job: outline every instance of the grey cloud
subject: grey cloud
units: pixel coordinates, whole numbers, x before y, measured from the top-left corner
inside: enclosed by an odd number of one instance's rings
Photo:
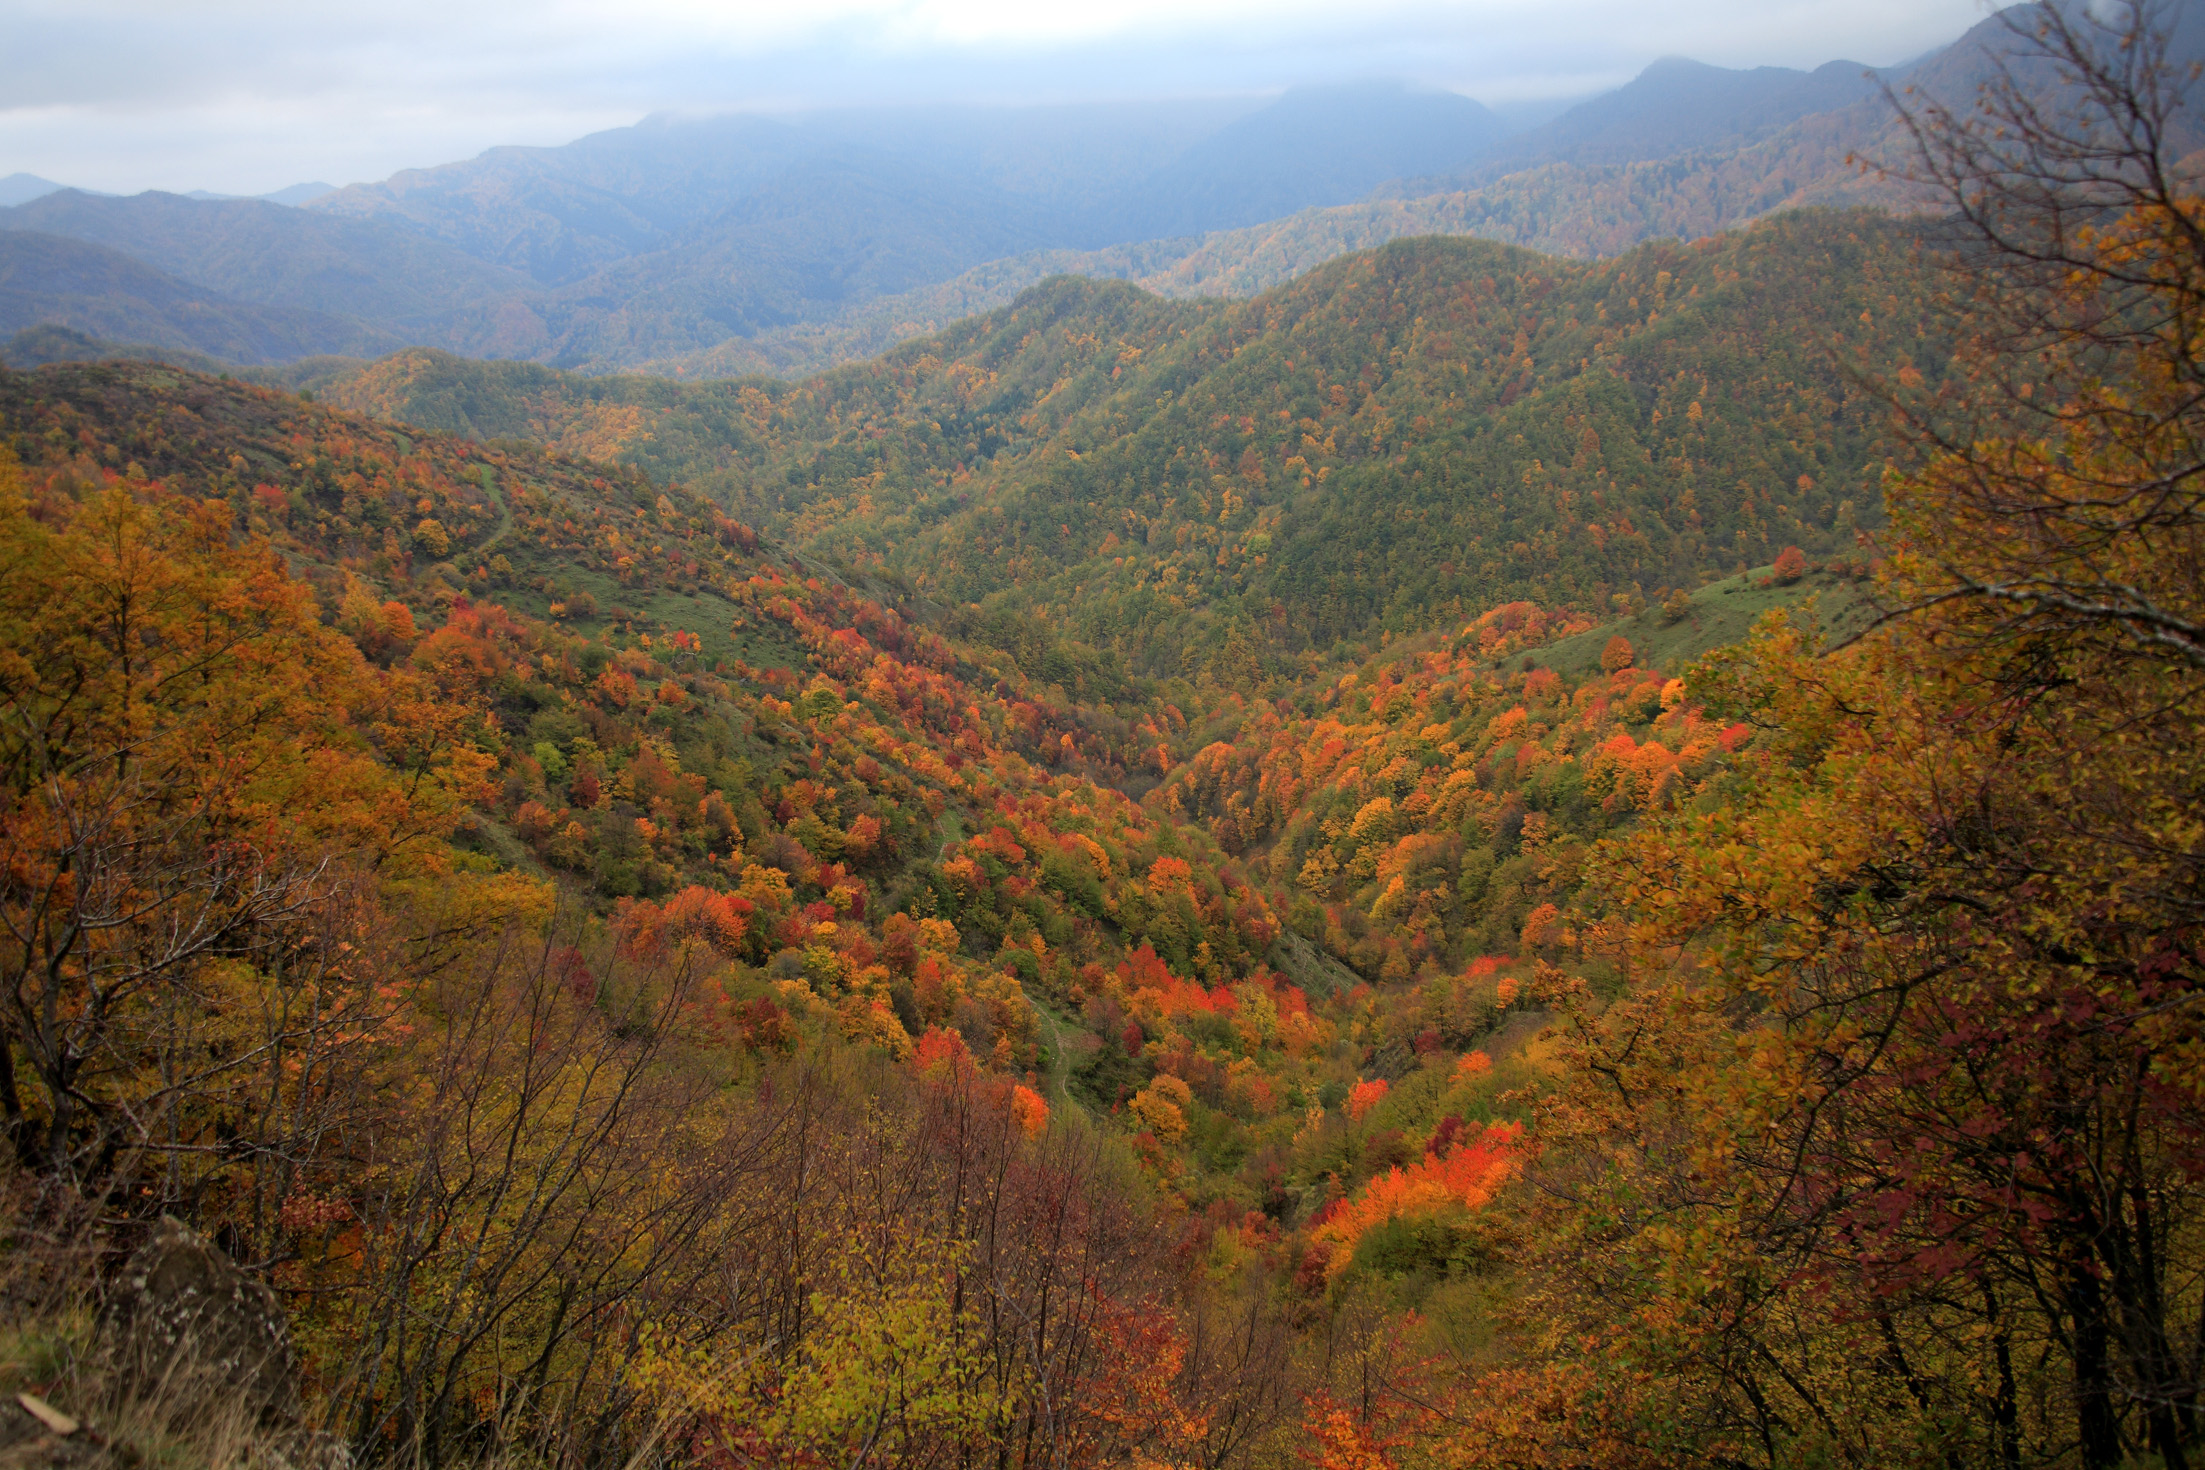
[[[306,177],[371,178],[513,142],[554,143],[652,112],[953,100],[1008,102],[1264,92],[1299,83],[1394,75],[1500,102],[1612,87],[1661,54],[1682,54],[1725,65],[1894,62],[1952,38],[1983,13],[1975,0],[1720,0],[1664,7],[1619,0],[1337,6],[1260,23],[1223,17],[1195,0],[1167,34],[1154,25],[1085,45],[907,44],[880,21],[846,17],[771,47],[599,0],[559,7],[508,1],[337,6],[251,1],[184,6],[101,0],[66,5],[0,0],[0,175],[18,169],[112,190],[157,186],[258,193]]]

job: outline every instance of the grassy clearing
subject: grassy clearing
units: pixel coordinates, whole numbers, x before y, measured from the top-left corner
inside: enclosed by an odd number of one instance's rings
[[[683,591],[670,588],[635,589],[594,571],[558,565],[555,580],[562,596],[587,591],[599,610],[595,615],[565,618],[564,627],[589,638],[622,621],[641,632],[684,631],[698,635],[703,665],[709,667],[724,659],[738,659],[757,668],[794,668],[802,665],[806,654],[799,641],[784,627],[754,610],[741,609],[712,590]],[[497,589],[495,600],[528,617],[547,618],[553,598],[518,578],[514,585]],[[625,619],[610,616],[615,609],[629,614]]]
[[[1709,650],[1741,642],[1769,610],[1798,608],[1812,602],[1814,615],[1834,642],[1862,630],[1873,618],[1870,583],[1817,570],[1784,587],[1771,583],[1769,566],[1704,586],[1690,595],[1690,612],[1672,623],[1659,607],[1650,607],[1639,614],[1557,642],[1527,657],[1568,677],[1597,670],[1608,641],[1619,633],[1629,640],[1641,666],[1676,673]]]

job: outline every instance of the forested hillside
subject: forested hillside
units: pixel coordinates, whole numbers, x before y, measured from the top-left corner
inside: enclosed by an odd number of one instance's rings
[[[507,1064],[500,1048],[393,1004],[425,943],[469,979],[440,982],[435,1002],[499,1026],[543,1005],[581,1006],[556,1018],[559,1053],[638,1086],[739,1088],[693,1126],[621,1117],[587,1085],[550,1100],[544,1116],[493,1109],[536,1167],[603,1167],[612,1153],[703,1145],[694,1126],[726,1127],[758,1173],[698,1180],[652,1208],[758,1222],[800,1119],[765,1104],[775,1086],[798,1086],[804,1119],[854,1085],[918,1111],[836,1125],[857,1148],[916,1147],[909,1187],[932,1189],[944,1168],[932,1112],[951,1096],[1009,1132],[980,1127],[969,1146],[1015,1149],[1066,1128],[1068,1187],[1119,1190],[1113,1169],[1145,1181],[1109,1218],[1080,1229],[1158,1240],[1097,1305],[1066,1326],[1073,1357],[1021,1369],[1080,1396],[1095,1442],[1191,1453],[1214,1432],[1237,1451],[1323,1425],[1346,1365],[1308,1356],[1295,1336],[1356,1267],[1445,1283],[1486,1248],[1470,1222],[1512,1167],[1520,1109],[1508,1089],[1537,1074],[1521,943],[1535,944],[1581,873],[1561,855],[1731,760],[1740,733],[1708,725],[1673,684],[1608,648],[1601,667],[1557,656],[1565,678],[1515,660],[1593,626],[1586,615],[1515,603],[1277,704],[1130,677],[1075,646],[1047,686],[985,648],[947,639],[819,565],[765,541],[693,491],[575,459],[375,422],[243,384],[137,363],[0,375],[0,419],[22,464],[11,504],[10,706],[63,755],[83,800],[125,802],[184,782],[200,805],[181,840],[264,845],[246,888],[216,887],[224,953],[314,965],[343,1032],[269,1042],[311,1079],[289,1105],[367,1129],[388,1163],[373,1176],[335,1158],[183,1171],[159,1187],[292,1291],[332,1406],[378,1433],[473,1434],[467,1412],[425,1401],[364,1335],[390,1293],[479,1293],[469,1310],[531,1336],[571,1393],[652,1394],[592,1361],[615,1328],[602,1316],[647,1278],[615,1273],[574,1322],[543,1321],[532,1287],[460,1271],[449,1286],[409,1285],[328,1221],[407,1230],[389,1191],[447,1168],[464,1137],[320,1069],[429,1070],[423,1107],[470,1096]],[[113,1016],[66,1037],[24,1041],[20,1153],[75,1173],[133,1133],[149,1106],[183,1134],[241,1119],[224,1089],[178,1094],[110,1050],[163,989],[209,961],[100,941],[92,964],[136,966]],[[503,1270],[565,1270],[605,1230],[654,1229],[607,1199],[564,1194],[516,1224]],[[1242,1316],[1265,1366],[1237,1362],[1225,1346],[1175,1350],[1161,1378],[1119,1381],[1114,1342],[1173,1338],[1183,1314]],[[324,901],[299,863],[335,861],[372,960],[336,968],[287,914]],[[410,1349],[486,1393],[500,1364],[460,1324]],[[1727,583],[1649,625],[1700,645],[1737,635]],[[160,862],[128,829],[95,839],[115,884],[160,886]],[[794,1200],[785,1224],[836,1257],[845,1193]],[[134,586],[155,620],[136,632],[65,632],[87,610]],[[60,868],[18,868],[10,911],[41,935]],[[1100,1238],[992,1247],[1015,1273],[1059,1267],[1047,1251],[1096,1249]],[[159,745],[103,768],[131,708],[154,712]],[[646,1258],[652,1279],[709,1267],[714,1234]],[[968,1224],[946,1215],[937,1244],[897,1243],[954,1262],[972,1247]],[[67,712],[65,669],[95,672],[96,721]],[[1465,1278],[1443,1314],[1451,1332],[1475,1326],[1483,1289]],[[841,1433],[831,1418],[757,1430],[783,1447]],[[1209,1264],[1166,1272],[1163,1236],[1199,1241]],[[764,1304],[728,1300],[698,1343],[718,1341]],[[542,1131],[570,1108],[601,1132],[559,1143]],[[1372,1315],[1352,1340],[1354,1362],[1389,1352]],[[552,949],[514,951],[500,935],[551,925]],[[1778,603],[1834,583],[1787,573]],[[217,671],[212,703],[176,674]],[[831,1083],[867,1053],[895,1065]],[[1218,1425],[1217,1394],[1251,1416]],[[491,1207],[463,1189],[440,1208]],[[37,982],[72,1005],[68,976]]]
[[[1609,612],[1772,560],[1785,545],[1843,558],[1880,513],[1879,477],[1898,448],[1863,374],[1936,380],[1945,358],[1916,231],[1869,214],[1802,214],[1694,246],[1650,245],[1607,264],[1579,265],[1467,240],[1409,241],[1345,261],[1243,305],[1169,304],[1124,286],[1062,279],[948,333],[810,382],[675,385],[405,354],[323,383],[330,400],[398,420],[615,457],[704,488],[762,527],[841,564],[904,577],[919,595],[1016,626],[1030,655],[1068,637],[1150,673],[1197,675],[1234,645],[1238,680],[1295,672],[1299,657],[1522,599]]]
[[[197,816],[174,841],[259,842],[257,875],[209,890],[227,963],[317,965],[316,994],[344,1023],[268,1042],[296,1079],[287,1102],[382,1139],[373,1175],[320,1155],[170,1174],[163,1195],[281,1267],[280,1285],[312,1298],[313,1374],[369,1434],[471,1435],[475,1410],[415,1396],[419,1363],[494,1394],[504,1372],[480,1330],[530,1333],[570,1391],[634,1403],[646,1380],[592,1364],[639,1281],[662,1288],[768,1209],[831,1254],[850,1247],[837,1187],[776,1199],[792,1116],[763,1098],[666,1113],[674,1095],[750,1077],[794,1078],[812,1126],[838,1114],[837,1047],[873,1047],[912,1070],[870,1080],[926,1114],[939,1087],[977,1109],[971,1147],[1004,1150],[1064,1106],[1068,1029],[1039,1007],[1074,1008],[1130,963],[1166,985],[1281,991],[1260,960],[1276,929],[1264,902],[1203,842],[1065,769],[1122,770],[1137,702],[1092,729],[856,594],[808,575],[703,501],[634,476],[372,425],[261,391],[155,368],[100,367],[0,377],[8,435],[30,467],[9,473],[9,602],[10,714],[36,719],[83,801],[190,789]],[[525,1170],[656,1166],[719,1135],[748,1158],[644,1200],[607,1199],[575,1182],[505,1229],[500,1259],[431,1283],[330,1225],[352,1220],[379,1241],[412,1190],[486,1136],[428,1127],[465,1089],[500,1085],[506,1044],[453,1026],[453,1008],[499,1035],[526,1017],[563,1067],[608,1070],[610,1095],[588,1079],[490,1108],[479,1126],[510,1131]],[[174,1093],[111,1052],[204,951],[155,955],[119,935],[91,960],[138,965],[98,1020],[23,1062],[36,1097],[14,1135],[20,1155],[80,1171],[152,1105],[178,1130],[273,1126],[237,1115],[222,1088]],[[1044,1369],[1089,1404],[1100,1443],[1140,1442],[1171,1409],[1108,1390],[1107,1333],[1167,1331],[1172,1293],[1144,1256],[1092,1319],[1073,1313],[1074,1357]],[[533,1281],[589,1263],[603,1235],[711,1218],[700,1238],[662,1243],[596,1285],[571,1318],[543,1320]],[[285,921],[311,889],[314,854],[344,864],[349,963]],[[50,636],[125,586],[146,599],[149,623],[107,643]],[[159,882],[163,856],[133,827],[95,838],[117,891]],[[391,1290],[401,1311],[438,1311],[465,1292],[470,1313],[402,1348],[374,1345],[372,1329]],[[10,920],[35,925],[69,868],[10,868]],[[555,914],[560,875],[578,878],[584,907],[555,920],[550,956],[496,940]],[[418,1105],[361,1096],[324,1068],[338,1065],[427,1087]],[[100,766],[136,709],[154,715],[162,743]],[[495,1180],[440,1199],[460,1219],[495,1208]],[[46,694],[71,666],[98,671],[91,704]],[[963,1258],[970,1224],[952,1210],[937,1245],[940,1266]],[[417,993],[407,945],[428,944],[445,982]],[[1092,1229],[1153,1231],[1138,1195]],[[959,1164],[928,1134],[914,1160],[923,1181]],[[1018,1269],[1059,1270],[1040,1241],[1010,1251]],[[31,841],[23,747],[12,838]],[[876,1115],[848,1136],[886,1146],[900,1124]],[[1087,1156],[1078,1189],[1105,1189],[1111,1165]],[[688,1360],[677,1338],[656,1339],[669,1373]],[[249,967],[222,994],[253,994]],[[1297,1056],[1322,1038],[1305,1020]]]
[[[362,1176],[341,1161],[172,1172],[160,1196],[281,1269],[333,1409],[368,1433],[467,1438],[469,1412],[424,1398],[369,1331],[394,1291],[427,1311],[451,1291],[556,1364],[566,1392],[643,1406],[694,1381],[700,1352],[761,1329],[771,1297],[721,1299],[705,1321],[611,1319],[642,1285],[707,1270],[731,1228],[790,1230],[854,1270],[851,1181],[778,1203],[804,1129],[831,1118],[856,1151],[896,1150],[905,1188],[932,1191],[994,1150],[1053,1149],[1091,1210],[1137,1169],[1137,1191],[1062,1241],[986,1247],[1036,1289],[1106,1239],[1148,1239],[1041,1348],[979,1331],[969,1350],[1024,1364],[984,1414],[1032,1419],[1044,1385],[1083,1404],[1074,1442],[1169,1454],[1273,1454],[1311,1431],[1358,1443],[1353,1378],[1396,1360],[1390,1281],[1431,1312],[1438,1341],[1493,1332],[1496,1239],[1479,1218],[1517,1162],[1525,1085],[1546,1075],[1529,987],[1599,839],[1714,777],[1749,735],[1704,715],[1652,661],[1738,637],[1756,606],[1852,598],[1847,579],[1785,567],[1674,598],[1613,634],[1591,612],[1512,602],[1275,701],[1252,699],[1260,668],[1158,684],[1077,643],[1006,639],[1045,674],[953,636],[987,621],[932,612],[898,578],[839,573],[766,541],[689,488],[526,448],[373,422],[267,390],[153,366],[112,364],[0,376],[0,415],[23,466],[14,587],[34,596],[64,569],[90,602],[19,602],[11,618],[17,709],[71,666],[102,669],[102,709],[146,701],[179,749],[226,749],[209,719],[270,732],[254,774],[127,760],[97,799],[127,800],[150,782],[199,782],[208,840],[273,842],[258,889],[222,894],[228,947],[294,967],[307,936],[253,895],[317,851],[342,863],[373,963],[324,971],[322,1001],[367,1027],[282,1041],[309,1077],[290,1102],[381,1138],[386,1169]],[[348,1220],[397,1247],[409,1190],[478,1143],[350,1090],[329,1065],[423,1079],[427,1107],[461,1105],[510,1062],[392,997],[422,943],[463,969],[433,1000],[501,1028],[562,995],[555,1053],[655,1090],[736,1087],[701,1125],[619,1115],[588,1086],[491,1117],[537,1168],[599,1168],[636,1150],[736,1149],[747,1173],[697,1178],[638,1217],[593,1194],[560,1194],[512,1231],[500,1272],[566,1270],[590,1241],[673,1217],[721,1223],[599,1281],[574,1321],[544,1320],[534,1287],[468,1271],[431,1288],[324,1223]],[[156,1106],[171,1130],[243,1126],[221,1089],[174,1094],[105,1058],[160,988],[126,990],[117,1017],[37,1054],[32,1089],[76,1089],[72,1108],[30,1103],[17,1147],[77,1171]],[[809,1364],[886,1311],[931,1313],[980,1238],[953,1212],[932,1238],[899,1215],[895,1296],[833,1308],[799,1355],[716,1410],[780,1452],[856,1432],[827,1408],[797,1409]],[[132,579],[144,553],[188,580],[150,593],[167,618],[215,598],[244,708],[177,696],[169,673],[201,658],[183,623],[146,630],[153,668],[105,663],[142,645],[50,636]],[[455,1381],[493,1393],[506,1372],[459,1321],[409,1349]],[[984,322],[972,334],[1063,368],[1093,344]],[[1119,291],[1118,353],[1141,333],[1168,345],[1178,308]],[[911,1446],[953,1443],[972,1408],[899,1419]],[[176,976],[204,961],[137,950],[93,959]],[[303,827],[264,825],[350,760]],[[1153,1376],[1118,1377],[1124,1342],[1166,1344]],[[654,1343],[628,1375],[593,1365],[610,1340]],[[950,1144],[938,1131],[944,1105],[1001,1120]],[[98,760],[113,726],[70,727],[70,761]],[[555,942],[532,957],[487,937],[549,923]],[[1306,1333],[1334,1300],[1355,1306],[1316,1355]],[[117,882],[158,884],[118,832]],[[545,1133],[570,1108],[596,1131],[582,1144]],[[493,1203],[465,1188],[438,1206],[464,1220]],[[1203,1320],[1241,1324],[1209,1346],[1178,1335]],[[838,1114],[852,1086],[891,1113]],[[767,1102],[784,1085],[811,1099],[793,1114]],[[1015,1182],[989,1208],[1032,1209]],[[526,1433],[572,1433],[554,1413]]]
[[[137,360],[0,372],[0,1381],[46,1431],[137,1464],[1013,1467],[1389,1470],[1858,1466],[2176,1470],[2205,1453],[2205,1213],[2200,1207],[2205,561],[2199,204],[2153,139],[2173,138],[2151,33],[2082,17],[2041,41],[2106,107],[2048,132],[2022,82],[1920,126],[1953,210],[1935,232],[1869,214],[1809,213],[1590,265],[1464,239],[1395,242],[1245,302],[1175,303],[1124,284],[1061,279],[883,358],[797,383],[596,378],[419,352],[318,371],[308,393]],[[107,1353],[111,1269],[166,1219],[188,1222],[267,1290],[288,1327],[299,1420],[185,1411]]]

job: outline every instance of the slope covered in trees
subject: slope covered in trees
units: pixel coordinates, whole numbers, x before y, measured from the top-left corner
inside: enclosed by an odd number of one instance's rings
[[[49,965],[10,1022],[20,1070],[7,1115],[19,1159],[71,1179],[135,1179],[153,1207],[188,1210],[292,1295],[330,1422],[366,1445],[398,1435],[440,1460],[487,1431],[476,1406],[517,1386],[504,1354],[522,1345],[561,1396],[496,1430],[516,1443],[575,1443],[585,1405],[610,1455],[668,1405],[772,1458],[889,1433],[909,1464],[1016,1433],[1089,1454],[1275,1455],[1312,1432],[1355,1438],[1354,1379],[1400,1350],[1381,1293],[1312,1338],[1330,1306],[1399,1280],[1452,1331],[1486,1331],[1496,1240],[1479,1221],[1519,1162],[1530,968],[1581,874],[1566,855],[1724,764],[1735,746],[1623,653],[1579,687],[1517,664],[1588,620],[1516,604],[1279,708],[1224,693],[1184,708],[1122,677],[1109,704],[1071,705],[768,543],[685,489],[519,447],[400,429],[244,384],[115,363],[0,376],[11,451],[8,681],[12,750],[10,921]],[[234,1058],[179,1090],[119,1052],[150,1026],[171,1047],[210,1044],[157,1021],[181,986]],[[214,905],[211,942],[166,950],[142,934],[71,929],[72,916],[127,893],[137,903]],[[914,1322],[935,1324],[870,1366],[931,1385],[883,1419],[840,1398],[853,1352]],[[493,1139],[531,1176],[568,1179],[518,1219],[450,1168]],[[89,809],[132,810],[152,790],[193,814],[152,845],[122,829],[62,836]],[[958,1295],[985,1279],[991,1311],[1043,1312],[1055,1280],[1083,1294],[1038,1341],[966,1316]],[[792,1243],[732,1296],[702,1283],[759,1232]],[[461,1269],[431,1243],[454,1224],[498,1230],[497,1257]],[[265,1162],[180,1164],[211,1129],[268,1147]],[[1059,1208],[1080,1201],[1065,1232],[993,1237],[984,1221]],[[125,590],[160,615],[128,633],[91,615]],[[131,711],[149,712],[163,736],[108,772]],[[265,1006],[306,974],[318,1021],[295,1025]],[[779,1341],[763,1377],[721,1380],[712,1363]],[[994,1171],[975,1216],[944,1193],[972,1168]],[[238,841],[256,844],[252,869],[200,890]],[[792,1291],[817,1314],[792,1338],[770,1326]],[[550,1059],[540,1092],[502,1090],[528,1055]],[[808,1178],[814,1128],[836,1139],[829,1176]],[[436,1323],[404,1343],[380,1336],[394,1312]],[[44,994],[81,1020],[24,1030]],[[237,1099],[282,1075],[281,1116]],[[373,1139],[374,1170],[316,1140]],[[119,726],[78,718],[85,678]],[[90,858],[108,886],[78,891],[63,874]]]
[[[0,378],[11,442],[30,466],[8,472],[11,964],[40,953],[39,983],[73,1020],[60,1031],[15,1029],[8,1117],[17,1155],[76,1179],[137,1178],[301,1292],[316,1376],[348,1435],[437,1446],[482,1433],[481,1407],[517,1385],[504,1355],[522,1340],[562,1397],[517,1433],[573,1434],[604,1408],[642,1416],[708,1352],[740,1352],[753,1331],[789,1345],[770,1379],[720,1385],[726,1414],[783,1451],[879,1430],[840,1419],[831,1383],[809,1409],[796,1384],[870,1333],[878,1311],[951,1314],[954,1371],[979,1408],[908,1409],[898,1430],[919,1459],[1073,1392],[1081,1412],[1032,1432],[1102,1447],[1199,1432],[1198,1422],[1116,1380],[1120,1339],[1179,1338],[1167,1249],[1122,1250],[1162,1227],[1091,1136],[1053,1162],[1019,1142],[1045,1130],[1066,1039],[1036,1006],[1065,1005],[1114,965],[1203,996],[1265,981],[1268,911],[1208,846],[1062,767],[1113,768],[1116,731],[1037,705],[894,614],[761,549],[749,531],[681,491],[519,452],[408,434],[253,389],[158,369],[99,367]],[[829,1184],[804,1139],[823,1126],[855,1170],[892,1166],[922,1193],[991,1158],[1040,1173],[988,1187],[1003,1210],[1038,1210],[1067,1186],[1099,1212],[1050,1244],[1036,1236],[1001,1259],[1047,1301],[1053,1273],[1074,1272],[1064,1336],[997,1338],[944,1295],[975,1268],[976,1221],[944,1199],[938,1239],[915,1240],[913,1205],[862,1226],[857,1175]],[[181,1091],[120,1055],[182,985],[225,1038],[271,1032]],[[662,1291],[760,1229],[800,1252],[767,1293],[635,1317],[636,1290]],[[797,1341],[771,1327],[779,1304],[820,1290],[814,1260],[864,1270],[866,1232],[894,1224],[898,1287],[886,1303],[859,1291]],[[125,895],[158,915],[183,902],[218,915],[204,942],[161,950],[158,936],[82,928],[75,916]],[[522,1218],[501,1215],[496,1182],[418,1192],[498,1133],[541,1192]],[[284,1117],[370,1139],[374,1168],[235,1106],[256,1079],[285,1080]],[[71,839],[72,816],[139,809],[150,791],[190,814],[154,842],[111,825]],[[498,1231],[496,1257],[456,1271],[421,1232],[459,1225]],[[855,1046],[903,1064],[862,1084],[876,1102],[852,1115],[837,1050]],[[263,1160],[174,1168],[213,1129],[275,1151]],[[559,873],[577,875],[586,906],[537,943]],[[299,1028],[255,1008],[304,983],[321,1019]],[[510,1069],[534,1054],[552,1069],[541,1092],[505,1093]],[[120,628],[92,614],[126,591],[150,612]],[[970,1148],[941,1155],[943,1109],[966,1116]],[[1015,1372],[991,1391],[969,1375],[1000,1351]],[[392,1312],[434,1324],[405,1340],[379,1337]],[[1104,1247],[1120,1265],[1102,1278],[1076,1262]],[[154,718],[162,743],[131,742],[132,716]],[[742,1079],[795,1088],[796,1110]],[[607,1168],[643,1187],[599,1194]],[[88,862],[104,875],[89,891],[67,877]],[[247,871],[220,855],[256,843]]]
[[[986,624],[1018,629],[1032,658],[1066,637],[1156,674],[1197,674],[1233,649],[1242,681],[1295,670],[1300,656],[1525,599],[1598,612],[1772,560],[1785,545],[1841,556],[1878,513],[1878,479],[1897,447],[1860,373],[1940,375],[1944,352],[1914,231],[1868,214],[1805,214],[1695,246],[1649,246],[1607,264],[1581,266],[1469,241],[1409,241],[1339,263],[1245,305],[1173,305],[1120,286],[1061,280],[943,335],[805,384],[692,385],[562,377],[543,370],[405,354],[323,385],[334,400],[398,421],[535,439],[689,479],[760,525],[840,564],[899,575],[930,600],[978,604]]]
[[[125,1246],[166,1212],[196,1220],[279,1293],[297,1326],[314,1417],[367,1463],[1325,1466],[2187,1466],[2200,1451],[2199,733],[2205,621],[2199,505],[2199,208],[2158,158],[2039,128],[2017,89],[1922,126],[1976,253],[1903,295],[1893,227],[1833,216],[1586,270],[1492,247],[1393,248],[1243,308],[1062,285],[885,362],[802,385],[690,390],[404,358],[346,386],[467,412],[475,439],[142,362],[0,373],[0,821],[0,1089],[20,1384],[100,1415],[66,1237]],[[2151,43],[2083,17],[2048,43],[2141,138],[2166,136]],[[1872,540],[1740,539],[1848,463],[1885,497]],[[1376,611],[1340,633],[1295,625],[1282,575],[1337,544],[1371,558]],[[1691,576],[1627,589],[1617,510],[1667,529]],[[1788,500],[1739,497],[1724,541],[1683,534],[1721,480],[1794,473]],[[1411,597],[1418,542],[1495,557]],[[189,1460],[201,1427],[140,1416],[130,1451]],[[1161,583],[1154,632],[1128,636],[1126,568]],[[1394,518],[1430,504],[1501,528]]]

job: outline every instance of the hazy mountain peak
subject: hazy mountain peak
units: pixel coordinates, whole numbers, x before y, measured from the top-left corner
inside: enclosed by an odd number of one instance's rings
[[[1294,89],[1201,140],[1140,187],[1145,206],[1131,210],[1115,238],[1169,237],[1252,224],[1306,208],[1351,202],[1389,180],[1462,168],[1480,158],[1506,135],[1503,121],[1477,101],[1451,92],[1415,89],[1399,81],[1376,80],[1354,84]]]
[[[1564,158],[1579,164],[1617,164],[1657,159],[1695,150],[1741,147],[1815,113],[1833,111],[1875,97],[1878,85],[1869,69],[1850,61],[1832,61],[1811,72],[1773,66],[1734,70],[1679,56],[1656,60],[1627,85],[1576,106],[1544,126],[1513,137],[1480,164],[1479,174],[1489,176]]]
[[[298,183],[260,196],[263,201],[281,205],[299,207],[336,191],[336,186],[320,181]]]
[[[64,190],[67,186],[24,172],[17,172],[0,179],[0,207],[9,207]]]

